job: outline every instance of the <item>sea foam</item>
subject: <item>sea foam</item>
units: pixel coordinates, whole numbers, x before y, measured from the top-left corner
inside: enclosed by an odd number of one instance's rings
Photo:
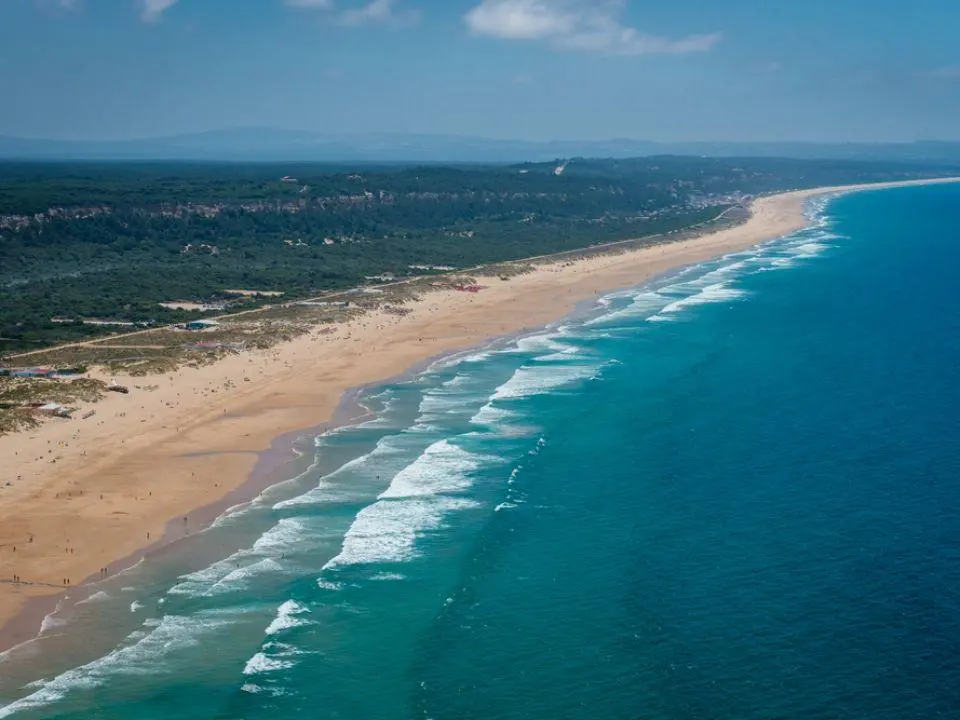
[[[521,398],[546,393],[577,381],[586,379],[594,375],[601,367],[601,363],[577,363],[566,365],[529,365],[518,368],[510,379],[496,390],[490,401]]]
[[[72,690],[96,688],[113,676],[149,674],[162,670],[162,665],[158,661],[172,652],[199,645],[201,638],[228,626],[237,611],[202,611],[190,616],[165,616],[160,621],[153,620],[143,623],[149,632],[138,631],[128,636],[127,644],[94,661],[67,671],[50,680],[43,683],[41,689],[0,709],[0,720],[20,711],[42,707],[61,700]]]
[[[467,451],[444,439],[430,446],[415,460],[396,475],[388,488],[378,497],[377,501],[359,512],[344,537],[340,553],[325,565],[323,569],[374,563],[407,561],[416,556],[416,542],[419,535],[442,527],[444,517],[452,511],[475,506],[472,500],[451,495],[468,489],[471,484],[470,474],[491,459]]]
[[[310,611],[305,607],[293,600],[287,600],[277,608],[276,616],[266,629],[265,634],[271,636],[291,628],[305,625],[309,622],[301,617]]]
[[[246,676],[250,676],[290,668],[296,664],[292,660],[269,656],[261,652],[258,652],[248,660],[242,673]]]

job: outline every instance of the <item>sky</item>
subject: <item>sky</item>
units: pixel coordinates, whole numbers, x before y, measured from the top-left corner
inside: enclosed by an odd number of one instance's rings
[[[445,0],[0,0],[0,135],[64,139],[126,139],[255,126],[333,133],[439,133],[528,140],[636,138],[663,141],[865,141],[960,140],[960,2],[954,0]]]

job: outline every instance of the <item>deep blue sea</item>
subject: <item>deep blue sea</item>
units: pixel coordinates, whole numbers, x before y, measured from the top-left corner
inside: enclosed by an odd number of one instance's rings
[[[198,719],[327,718],[342,720],[780,719],[926,720],[960,715],[960,186],[933,186],[844,195],[810,206],[810,229],[602,299],[598,305],[545,330],[441,361],[415,377],[370,391],[366,399],[377,419],[308,439],[303,473],[221,518],[212,528],[96,588],[46,620],[43,638],[0,661],[0,718]]]

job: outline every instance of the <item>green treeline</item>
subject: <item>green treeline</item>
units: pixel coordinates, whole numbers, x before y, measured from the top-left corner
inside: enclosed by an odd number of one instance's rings
[[[555,163],[506,166],[425,167],[268,164],[112,163],[0,163],[0,350],[34,349],[50,343],[102,334],[109,328],[62,320],[96,319],[165,323],[198,316],[161,308],[158,303],[171,300],[222,301],[226,289],[278,290],[288,299],[355,286],[369,276],[424,274],[412,265],[465,267],[579,248],[598,243],[656,234],[710,219],[744,193],[947,174],[949,169],[849,162],[659,157],[630,160],[574,160],[558,176]]]

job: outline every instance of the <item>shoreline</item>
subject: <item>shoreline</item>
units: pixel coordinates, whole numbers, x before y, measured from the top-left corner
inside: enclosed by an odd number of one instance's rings
[[[446,291],[433,292],[412,305],[412,313],[401,318],[378,311],[341,324],[330,334],[311,333],[264,351],[248,351],[197,369],[184,368],[152,379],[162,390],[149,395],[113,396],[96,403],[97,423],[51,421],[39,429],[0,438],[0,465],[26,477],[0,494],[0,654],[35,637],[41,621],[72,588],[94,584],[102,577],[98,568],[108,568],[110,577],[186,536],[200,532],[230,507],[250,502],[263,490],[285,479],[283,471],[295,463],[294,444],[306,434],[357,422],[358,398],[367,388],[414,374],[441,358],[555,322],[601,294],[642,284],[681,268],[788,235],[810,225],[803,212],[809,198],[860,191],[958,181],[945,179],[820,188],[776,194],[757,199],[745,224],[677,241],[556,264],[538,265],[534,272],[507,280],[480,276],[489,289],[476,295]],[[11,584],[11,575],[44,585]],[[244,385],[257,369],[260,378]]]

